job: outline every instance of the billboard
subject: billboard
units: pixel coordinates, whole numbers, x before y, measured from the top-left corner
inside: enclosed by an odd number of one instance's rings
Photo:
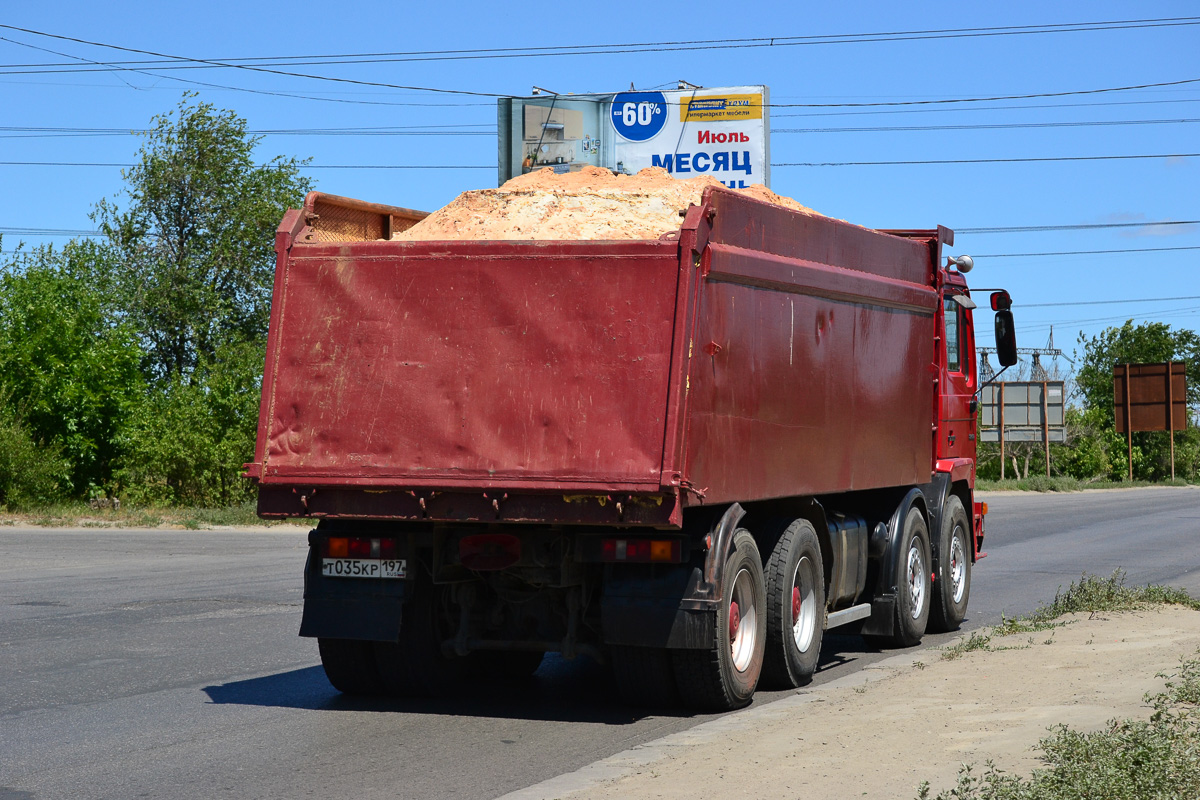
[[[1173,431],[1187,429],[1186,366],[1183,362],[1164,363],[1118,364],[1113,365],[1114,403],[1116,432],[1123,433],[1130,431]]]
[[[1009,442],[1065,442],[1065,385],[1063,381],[1028,382],[1001,382],[988,385],[983,388],[979,419],[980,441],[995,442],[1003,440]]]
[[[646,167],[659,166],[680,179],[708,175],[731,187],[740,188],[759,183],[769,186],[769,91],[764,85],[664,91],[628,91],[619,93],[501,98],[498,102],[498,180],[500,184],[519,174],[548,167],[561,174],[579,170],[590,164],[619,173],[632,174]]]

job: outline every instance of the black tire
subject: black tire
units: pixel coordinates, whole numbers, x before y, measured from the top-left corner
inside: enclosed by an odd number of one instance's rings
[[[664,648],[613,645],[608,648],[617,692],[622,701],[631,706],[646,708],[666,708],[676,706],[680,701],[673,670],[670,652]]]
[[[339,692],[349,695],[379,695],[385,693],[375,661],[372,642],[342,639],[318,638],[318,646],[322,665],[329,681]]]
[[[965,617],[970,591],[972,546],[969,521],[962,502],[957,496],[951,495],[945,504],[936,557],[936,579],[934,583],[933,602],[930,609],[929,630],[937,633],[957,630]]]
[[[761,675],[766,639],[766,609],[764,580],[760,553],[750,532],[741,528],[735,532],[732,551],[724,566],[722,600],[715,615],[714,647],[706,649],[671,650],[677,687],[684,705],[698,709],[720,711],[743,707],[751,701]],[[731,626],[732,610],[737,603],[737,621]]]
[[[909,647],[919,644],[927,628],[931,603],[931,559],[928,529],[923,513],[917,508],[911,508],[905,520],[904,533],[898,552],[894,554],[896,571],[897,593],[895,608],[895,632],[885,640],[890,646]]]
[[[816,670],[824,631],[825,603],[824,568],[818,539],[812,524],[803,518],[774,523],[782,530],[764,566],[766,589],[766,646],[761,684],[767,688],[789,689],[810,683]]]
[[[436,586],[426,580],[414,582],[412,595],[406,600],[403,610],[398,643],[376,642],[373,647],[376,663],[385,690],[391,695],[423,697],[443,695],[458,685],[467,677],[470,659],[445,654],[440,644],[454,634],[454,625],[448,609],[446,587]]]

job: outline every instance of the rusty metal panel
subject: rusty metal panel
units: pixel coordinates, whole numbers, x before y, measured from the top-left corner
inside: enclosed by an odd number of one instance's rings
[[[766,253],[745,247],[709,243],[706,281],[701,290],[690,371],[688,477],[706,492],[705,502],[740,501],[914,484],[929,481],[933,466],[934,379],[936,375],[934,325],[938,294],[927,283],[898,280],[895,274],[932,274],[930,248],[878,233],[847,249],[836,241],[851,227],[830,219],[823,226],[808,218],[784,223],[788,231],[814,241],[786,243],[766,231],[735,239],[744,244],[773,242]],[[737,231],[758,231],[757,206],[721,205],[715,226]],[[888,250],[899,262],[923,253],[924,273],[912,266],[869,273],[860,267],[885,261]],[[851,259],[854,267],[778,255],[782,251]]]
[[[658,490],[661,476],[668,381],[679,272],[678,244],[667,242],[455,242],[376,242],[340,245],[294,245],[276,286],[264,408],[260,424],[260,480],[262,484],[532,488],[550,491],[586,488],[610,491]]]
[[[342,242],[388,240],[394,234],[408,229],[427,216],[427,212],[367,202],[314,191],[306,196],[303,214],[308,227],[303,236],[303,241],[318,242]]]
[[[1185,430],[1187,426],[1186,365],[1180,361],[1171,363],[1119,364],[1113,366],[1114,386],[1114,413],[1117,433],[1126,433],[1130,428],[1126,419],[1132,420],[1132,431],[1152,431]],[[1168,365],[1170,369],[1170,381],[1168,384]],[[1170,419],[1167,410],[1169,406],[1171,411]],[[1125,399],[1128,392],[1128,407]]]
[[[285,517],[385,519],[423,521],[614,525],[665,528],[679,525],[678,496],[674,494],[526,494],[503,492],[364,489],[350,486],[292,486],[267,485],[260,488],[257,511],[261,517]]]
[[[874,275],[932,287],[939,231],[919,232],[903,232],[903,236],[895,236],[820,215],[799,213],[780,206],[754,200],[731,191],[714,188],[705,192],[715,211],[712,239],[717,242],[785,257],[857,270]],[[915,240],[909,237],[928,232],[929,240]],[[953,232],[945,231],[952,241]]]

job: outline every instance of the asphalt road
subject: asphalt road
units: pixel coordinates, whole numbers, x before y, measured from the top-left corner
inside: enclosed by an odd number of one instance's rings
[[[620,705],[603,670],[588,662],[549,657],[530,686],[481,689],[451,702],[345,700],[329,686],[319,665],[314,641],[297,638],[306,532],[298,529],[240,532],[0,529],[0,800],[229,797],[234,798],[373,797],[493,798],[711,718],[707,715],[647,715]],[[1130,583],[1163,582],[1200,594],[1200,489],[1145,489],[1054,495],[992,495],[985,558],[976,567],[966,630],[1030,611],[1085,571],[1103,575],[1123,567]],[[856,636],[827,636],[817,683],[829,681],[888,655],[871,650]],[[760,693],[754,703],[769,703],[787,693]],[[926,637],[927,646],[953,637]]]

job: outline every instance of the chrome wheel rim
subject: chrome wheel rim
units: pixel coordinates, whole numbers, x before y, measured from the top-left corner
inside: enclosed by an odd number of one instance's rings
[[[794,575],[791,595],[792,613],[792,636],[798,650],[803,653],[809,649],[815,635],[817,613],[815,591],[816,582],[815,575],[815,564],[807,557],[802,557],[798,563]]]
[[[756,643],[757,629],[757,611],[754,600],[754,586],[750,571],[741,569],[735,579],[729,607],[729,627],[731,655],[734,668],[739,672],[743,672],[749,667],[752,660]]]
[[[955,604],[961,603],[966,589],[966,564],[963,540],[963,532],[961,526],[956,526],[952,534],[950,552],[949,577],[951,581],[952,598]]]
[[[914,537],[910,542],[907,559],[907,579],[910,598],[912,602],[911,615],[913,619],[919,618],[924,610],[925,600],[925,571],[923,555],[918,538]]]

